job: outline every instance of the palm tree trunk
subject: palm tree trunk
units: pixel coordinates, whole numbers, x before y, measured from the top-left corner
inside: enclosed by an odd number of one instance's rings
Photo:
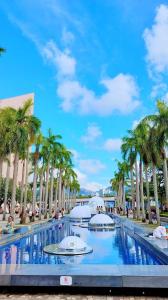
[[[54,204],[55,202],[55,212],[57,210],[58,206],[58,173],[57,175],[56,182],[55,195]]]
[[[120,180],[119,185],[119,205],[121,208],[122,204],[122,183]]]
[[[133,214],[133,218],[135,218],[135,199],[134,195],[135,197],[134,188],[134,182],[133,169],[133,165],[130,170],[131,182],[131,191],[132,205]]]
[[[74,197],[73,195],[74,199],[74,208],[76,205],[76,190],[74,190]]]
[[[135,166],[136,181],[136,207],[137,215],[137,219],[140,219],[140,203],[139,199],[140,201],[139,196],[139,185],[138,170],[138,166],[137,161],[136,159]]]
[[[2,178],[2,174],[3,166],[3,159],[1,157],[0,162],[0,178]]]
[[[0,159],[0,201],[2,197],[1,189],[2,181],[2,173],[3,163],[3,159]]]
[[[52,217],[52,210],[53,196],[53,192],[54,178],[53,168],[51,168],[51,177],[50,184],[51,182],[50,191],[49,206],[49,216]]]
[[[165,191],[166,197],[166,201],[165,205],[168,210],[168,175],[167,166],[167,162],[165,150],[164,151],[164,157],[163,166],[164,180]]]
[[[157,181],[156,174],[156,167],[153,163],[152,165],[153,179],[154,189],[154,193],[156,208],[156,215],[158,224],[160,225],[160,212],[159,208],[158,195]]]
[[[71,208],[70,199],[70,189],[68,186],[67,193],[67,206],[69,212]]]
[[[141,202],[142,216],[142,220],[146,221],[145,220],[146,215],[145,217],[144,199],[143,186],[143,164],[141,158],[140,160],[140,194]]]
[[[58,205],[59,209],[61,209],[62,199],[61,200],[62,192],[62,171],[60,168],[59,177],[59,186],[58,201]]]
[[[123,213],[125,216],[126,212],[126,205],[125,196],[125,192],[124,179],[122,182],[122,199]]]
[[[39,220],[41,220],[41,214],[42,208],[42,204],[43,190],[43,171],[40,176],[40,191],[39,206]]]
[[[49,163],[47,166],[46,178],[46,182],[45,195],[45,220],[47,218],[47,214],[48,200],[48,191],[49,177]]]
[[[61,209],[64,208],[64,200],[65,202],[64,195],[64,184],[62,184],[61,195]]]
[[[26,162],[26,169],[25,180],[25,184],[24,199],[23,209],[24,213],[26,211],[27,203],[27,199],[28,185],[28,181],[29,169],[29,165],[28,152],[27,154],[27,158],[25,164]]]
[[[32,210],[34,213],[35,209],[36,201],[37,185],[37,173],[38,161],[36,160],[34,165],[34,169],[33,184],[33,188],[32,203]]]
[[[14,162],[13,178],[12,192],[11,203],[11,209],[10,213],[13,218],[15,215],[15,210],[16,194],[17,181],[18,171],[19,157],[19,153],[17,152],[15,153]]]
[[[24,194],[24,190],[25,176],[25,166],[26,162],[24,159],[22,169],[22,176],[21,187],[21,191],[20,204],[21,212],[22,210],[23,202]]]
[[[5,193],[4,206],[3,217],[3,221],[5,221],[6,217],[6,209],[8,197],[9,182],[10,174],[11,158],[11,154],[9,154],[9,156],[7,164],[6,178],[5,187]]]
[[[147,170],[147,166],[145,166],[145,175],[146,185],[147,199],[148,214],[149,216],[149,223],[151,223],[151,216],[150,201],[150,197],[149,186],[148,175]]]

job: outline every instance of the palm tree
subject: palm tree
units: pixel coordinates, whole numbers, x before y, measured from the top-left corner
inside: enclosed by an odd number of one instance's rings
[[[17,178],[18,172],[18,167],[20,155],[21,154],[25,152],[27,153],[27,165],[28,163],[28,155],[29,151],[28,151],[30,144],[31,146],[31,141],[33,141],[35,134],[39,128],[40,126],[40,120],[30,114],[30,110],[32,105],[32,100],[30,99],[24,103],[23,107],[21,107],[17,110],[13,109],[14,114],[13,127],[11,131],[11,133],[13,137],[12,149],[14,153],[14,161],[13,182],[12,191],[11,208],[11,212],[14,217],[14,211],[16,195]],[[27,197],[26,190],[25,192],[25,197],[24,206],[26,203]],[[26,187],[27,181],[26,183],[25,181],[25,189]],[[23,208],[24,212],[25,210],[25,205]],[[27,168],[28,170],[28,165]]]
[[[11,154],[9,154],[7,161],[7,167],[6,174],[5,189],[5,193],[4,204],[3,217],[3,221],[5,221],[6,217],[6,209],[8,197],[9,182],[10,176],[9,178],[10,174],[11,160]]]
[[[114,176],[114,177],[110,179],[110,183],[112,187],[112,190],[116,192],[116,206],[118,207],[120,206],[119,199],[119,182],[117,174],[118,175],[115,171]]]
[[[59,208],[63,208],[64,205],[62,197],[63,193],[63,184],[62,179],[65,168],[66,170],[67,165],[72,165],[72,163],[71,159],[72,153],[66,149],[67,148],[63,145],[62,144],[59,152],[58,155],[58,161],[59,179],[58,196],[58,204]]]
[[[1,191],[2,171],[3,162],[6,161],[7,165],[7,169],[5,185],[5,200],[4,207],[3,220],[5,220],[6,208],[8,191],[9,181],[10,168],[11,164],[10,165],[11,157],[12,150],[13,148],[11,131],[13,127],[14,117],[14,110],[10,108],[3,108],[5,109],[0,109],[0,189]],[[0,197],[1,199],[1,194]]]
[[[155,199],[156,211],[157,221],[159,225],[160,223],[160,214],[158,198],[158,189],[157,184],[156,169],[159,164],[160,166],[161,160],[160,152],[158,150],[158,132],[156,128],[152,127],[151,128],[149,133],[148,148],[148,152],[150,156],[150,160],[152,165],[153,181],[154,189],[154,195]]]
[[[51,164],[50,173],[50,189],[49,206],[49,214],[51,218],[52,212],[52,207],[54,192],[54,169],[58,168],[57,167],[58,156],[62,146],[61,145],[58,141],[57,143],[57,139],[61,139],[62,137],[60,135],[56,135],[58,136],[55,136],[55,142],[54,140],[53,145],[51,153],[51,159],[50,166]]]
[[[70,197],[70,188],[73,181],[74,183],[77,179],[77,175],[72,168],[72,164],[67,164],[67,166],[65,167],[63,179],[63,189],[67,190],[66,191],[67,197],[67,199],[65,203],[64,208],[69,210],[71,208]]]
[[[5,52],[6,50],[4,48],[0,47],[0,57],[1,55],[1,54]]]
[[[71,201],[71,205],[70,208],[75,207],[76,203],[76,196],[78,192],[79,194],[80,190],[80,185],[78,181],[79,180],[74,179],[71,183],[70,186],[70,190],[72,197]]]
[[[57,139],[61,139],[61,136],[59,135],[53,135],[50,129],[49,129],[48,133],[48,137],[45,138],[43,142],[42,149],[42,154],[46,168],[46,177],[45,196],[45,218],[47,218],[47,210],[48,202],[49,184],[49,177],[50,167],[53,160],[53,155],[56,155],[56,153],[53,154],[53,150],[54,152],[58,146],[58,144]],[[51,203],[52,199],[50,197],[49,210],[51,216]],[[52,173],[52,181],[53,179],[53,171]],[[52,164],[52,168],[53,170],[53,166]],[[60,144],[59,145],[60,147]]]
[[[125,194],[125,189],[126,179],[128,175],[129,170],[129,166],[127,162],[126,161],[120,162],[118,160],[118,171],[119,172],[115,173],[115,177],[114,182],[112,181],[114,188],[118,188],[117,197],[119,207],[122,207],[124,215],[126,213],[126,209]]]
[[[123,141],[123,146],[121,147],[123,152],[123,158],[129,159],[128,160],[130,165],[131,177],[132,195],[132,199],[134,199],[134,188],[133,171],[133,163],[135,166],[136,186],[136,207],[137,219],[141,218],[140,217],[140,204],[139,185],[138,164],[137,158],[138,156],[139,146],[137,134],[135,130],[128,130],[129,136],[124,138]],[[135,204],[134,200],[133,201],[133,206],[134,218],[135,216],[134,208]]]
[[[143,183],[143,165],[145,165],[145,172],[147,172],[147,167],[149,163],[148,151],[147,147],[149,139],[149,130],[150,128],[148,123],[146,120],[142,120],[137,126],[135,130],[135,134],[137,143],[137,149],[139,154],[140,160],[140,195],[142,214],[142,218],[144,221],[146,217],[145,212],[144,200]],[[147,184],[147,189],[148,187],[148,182]],[[148,178],[145,175],[146,179]],[[150,207],[150,206],[151,205],[147,206]]]
[[[133,168],[134,170],[134,165],[136,161],[137,152],[135,148],[134,141],[135,140],[130,137],[124,137],[122,140],[121,150],[123,155],[123,159],[128,161],[128,163],[130,167],[131,186],[131,193],[132,203],[133,215],[135,219],[135,190],[134,179],[134,175]]]
[[[153,124],[153,127],[155,127],[157,131],[157,137],[158,135],[157,142],[157,147],[162,157],[163,163],[163,164],[164,184],[166,197],[166,206],[168,209],[168,179],[167,164],[167,160],[165,148],[167,146],[168,134],[168,105],[163,101],[158,100],[157,103],[157,107],[158,111],[159,112],[154,115],[147,116],[146,119]]]
[[[35,209],[36,200],[37,188],[37,182],[38,168],[38,164],[40,157],[40,146],[42,145],[43,139],[42,133],[40,131],[36,134],[35,139],[35,150],[32,154],[32,162],[34,167],[33,178],[33,191],[32,206],[32,210],[34,213]],[[34,221],[34,217],[33,216],[32,221]]]
[[[10,155],[12,151],[12,141],[11,130],[13,126],[13,119],[14,115],[13,113],[13,109],[9,108],[3,108],[5,109],[0,109],[0,191],[1,189],[2,172],[3,162],[6,161],[7,161],[8,169],[7,175],[9,172],[9,163],[8,165]],[[1,194],[0,197],[1,199]]]

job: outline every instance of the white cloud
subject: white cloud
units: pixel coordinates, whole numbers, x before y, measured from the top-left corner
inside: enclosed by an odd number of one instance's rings
[[[75,161],[77,161],[80,156],[80,154],[78,153],[79,152],[74,149],[69,149],[69,150],[72,154]]]
[[[76,61],[70,54],[70,53],[69,49],[65,49],[64,51],[61,51],[57,46],[53,40],[48,41],[45,46],[41,48],[41,53],[43,57],[52,63],[57,67],[59,77],[60,76],[71,76],[75,74],[76,62]]]
[[[78,179],[80,183],[80,184],[84,184],[84,183],[86,180],[87,179],[87,175],[80,171],[79,169],[75,168],[74,169],[74,170],[77,175]]]
[[[163,100],[164,101],[168,104],[168,92],[164,95]]]
[[[154,23],[151,29],[147,28],[145,30],[143,35],[145,42],[147,50],[147,54],[146,58],[149,65],[149,68],[151,72],[153,71],[157,73],[161,73],[167,71],[168,71],[168,46],[167,48],[168,42],[168,6],[161,4],[157,9],[157,10],[155,18]]]
[[[121,144],[122,144],[122,140],[118,138],[114,139],[107,139],[104,144],[103,148],[108,151],[116,151],[120,150]]]
[[[72,32],[68,31],[64,26],[62,34],[62,40],[65,45],[67,45],[71,44],[74,40],[75,38]]]
[[[79,163],[79,169],[82,171],[87,173],[88,174],[96,174],[98,173],[106,168],[104,164],[102,164],[99,160],[95,159],[80,159],[78,163]]]
[[[56,68],[56,73],[58,82],[57,87],[57,95],[62,99],[61,105],[62,109],[67,112],[72,111],[82,114],[92,114],[102,116],[110,115],[115,112],[118,112],[124,114],[130,113],[140,105],[139,96],[139,90],[136,82],[133,76],[121,73],[112,78],[102,78],[100,84],[105,88],[105,92],[100,96],[96,95],[94,91],[81,84],[81,82],[77,79],[76,68],[76,60],[71,54],[69,49],[60,50],[54,40],[49,40],[44,46],[40,43],[37,37],[33,35],[26,25],[21,23],[17,20],[14,20],[15,24],[19,27],[26,36],[33,41],[43,58],[53,64]]]
[[[97,191],[103,187],[102,184],[101,184],[97,182],[95,182],[89,181],[88,176],[84,173],[80,171],[80,170],[76,168],[77,169],[74,169],[78,177],[78,181],[79,181],[81,187],[86,189],[89,190],[93,191],[93,192]]]
[[[138,99],[139,95],[139,90],[134,78],[130,75],[122,73],[113,78],[107,78],[102,80],[101,83],[107,90],[99,97],[95,95],[94,91],[88,89],[84,86],[81,85],[79,81],[73,80],[66,80],[60,83],[58,87],[57,92],[60,98],[62,98],[62,106],[63,110],[67,111],[71,111],[76,110],[83,114],[96,114],[102,116],[110,115],[114,112],[119,112],[125,114],[132,112],[140,103]]]
[[[162,97],[163,97],[163,96],[166,92],[168,89],[168,88],[167,84],[166,84],[162,82],[155,84],[152,89],[150,96],[155,99],[159,97],[159,98]]]
[[[91,143],[95,141],[96,139],[102,135],[101,129],[96,125],[94,124],[92,124],[88,126],[86,134],[81,137],[81,141],[85,143]]]
[[[95,182],[89,182],[85,183],[85,186],[84,187],[88,190],[90,190],[94,192],[98,191],[103,188],[102,184]]]

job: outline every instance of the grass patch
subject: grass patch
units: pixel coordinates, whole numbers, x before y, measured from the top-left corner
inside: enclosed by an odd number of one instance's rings
[[[160,216],[163,217],[168,217],[168,212],[163,212],[165,213],[161,213]]]

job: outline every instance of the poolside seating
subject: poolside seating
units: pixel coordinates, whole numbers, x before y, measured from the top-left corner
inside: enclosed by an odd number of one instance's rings
[[[168,239],[168,236],[166,232],[166,228],[163,226],[158,226],[153,232],[153,237],[161,239]]]

